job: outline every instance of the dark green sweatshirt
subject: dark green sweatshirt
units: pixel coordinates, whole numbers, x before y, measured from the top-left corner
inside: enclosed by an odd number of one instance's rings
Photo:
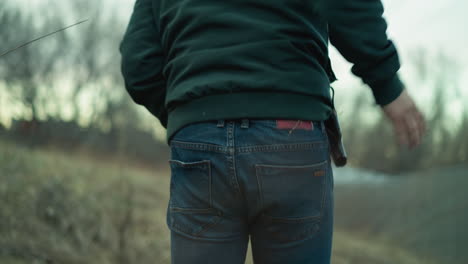
[[[120,46],[122,58],[121,68],[127,90],[135,102],[145,106],[167,129],[167,143],[179,129],[191,123],[209,120],[237,118],[255,118],[325,120],[331,113],[330,83],[335,80],[328,55],[329,40],[353,66],[352,71],[371,87],[377,105],[389,104],[401,93],[403,86],[397,74],[400,65],[396,49],[386,34],[387,25],[382,17],[383,7],[380,0],[195,0],[136,0],[132,16]]]

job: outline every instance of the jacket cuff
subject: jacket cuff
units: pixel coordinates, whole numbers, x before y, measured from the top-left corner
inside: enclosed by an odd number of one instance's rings
[[[398,75],[399,74],[395,74],[391,79],[375,83],[371,87],[375,100],[376,104],[381,105],[379,106],[384,106],[394,101],[401,93],[404,89],[404,85]]]

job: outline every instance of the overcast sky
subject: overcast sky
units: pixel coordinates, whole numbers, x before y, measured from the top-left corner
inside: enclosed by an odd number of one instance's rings
[[[462,0],[433,0],[429,1],[421,0],[385,0],[386,14],[389,21],[389,34],[397,40],[403,47],[420,46],[424,46],[432,48],[440,48],[457,57],[461,52],[466,60],[468,53],[466,49],[468,42],[467,28],[468,24],[467,14],[468,8],[468,1]]]
[[[466,12],[468,11],[468,1],[460,0],[433,0],[429,1],[419,0],[384,0],[385,14],[384,14],[388,24],[388,34],[395,43],[400,53],[401,59],[403,64],[407,61],[409,54],[417,49],[423,49],[430,53],[442,52],[458,60],[464,67],[468,66],[468,49],[466,48],[468,44],[468,21]],[[348,67],[349,65],[343,66],[339,65],[342,61],[335,53],[333,58],[337,68]]]

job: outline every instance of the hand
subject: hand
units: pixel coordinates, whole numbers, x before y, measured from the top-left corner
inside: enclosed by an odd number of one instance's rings
[[[394,131],[400,145],[408,146],[411,149],[419,145],[425,133],[426,129],[425,119],[405,89],[400,95],[399,97],[390,103],[382,107],[383,111],[392,123]]]

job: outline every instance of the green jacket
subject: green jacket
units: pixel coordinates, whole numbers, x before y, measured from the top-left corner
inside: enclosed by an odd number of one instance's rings
[[[377,104],[384,105],[394,100],[402,91],[403,85],[397,74],[400,65],[396,49],[386,34],[387,25],[382,17],[383,7],[380,0],[202,0],[136,0],[133,12],[119,49],[122,57],[121,69],[127,91],[135,102],[144,106],[167,128],[167,143],[179,129],[191,123],[209,120],[237,118],[255,118],[325,120],[331,113],[330,83],[335,80],[328,54],[328,42],[334,45],[347,60],[354,64],[352,72],[363,80],[371,89]]]

